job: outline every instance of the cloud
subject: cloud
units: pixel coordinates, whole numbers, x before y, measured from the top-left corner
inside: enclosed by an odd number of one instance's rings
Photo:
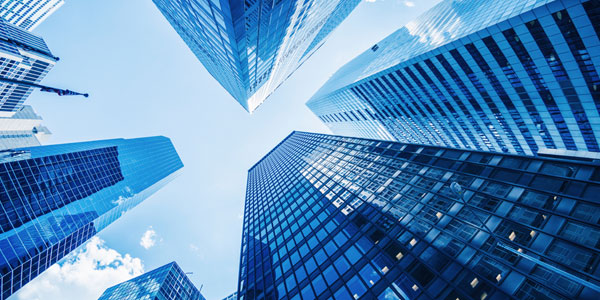
[[[123,204],[124,203],[128,200],[132,198],[133,198],[134,194],[129,186],[127,186],[123,189],[126,196],[121,195],[117,200],[110,201],[114,204],[118,206]]]
[[[155,230],[150,226],[147,231],[143,234],[140,240],[140,244],[143,248],[148,249],[154,246],[155,246],[156,242],[157,235]]]
[[[126,200],[131,199],[128,197],[118,196],[120,197],[116,200],[112,200],[111,202],[116,205],[119,206],[123,204]]]
[[[370,2],[371,3],[376,2],[376,0],[365,0],[366,2]]]
[[[23,287],[20,291],[15,294],[13,299],[26,300],[37,300],[96,299],[109,287],[132,278],[143,273],[144,268],[140,259],[131,257],[128,253],[124,255],[104,245],[104,241],[97,237],[93,237],[86,245],[67,256],[62,263],[53,265],[43,273]]]
[[[194,244],[190,244],[189,246],[191,251],[196,252],[197,252],[201,249],[196,245]]]
[[[191,252],[193,253],[202,260],[206,259],[205,258],[205,256],[201,248],[195,244],[191,243],[189,246]]]

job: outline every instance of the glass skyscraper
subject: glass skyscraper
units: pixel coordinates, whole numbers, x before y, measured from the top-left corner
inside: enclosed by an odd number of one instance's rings
[[[525,154],[535,154],[540,149],[556,149],[600,151],[600,47],[600,0],[515,0],[511,1],[475,0],[461,1],[445,0],[372,47],[340,69],[306,104],[336,134],[472,149]]]
[[[99,300],[137,300],[141,299],[156,300],[206,300],[181,269],[176,262],[172,262],[153,270],[145,273],[128,281],[119,284],[109,288],[102,294]]]
[[[28,105],[24,105],[20,110],[10,117],[0,117],[0,151],[10,149],[25,147],[39,146],[51,133],[46,127],[42,125],[42,117],[36,114],[32,107]]]
[[[5,299],[31,280],[145,199],[171,180],[183,165],[170,140],[164,136],[134,139],[119,139],[14,149],[0,151],[0,253],[1,299]]]
[[[152,0],[192,51],[216,80],[249,112],[253,111],[280,85],[323,44],[327,37],[352,11],[361,0],[293,0],[283,1],[261,0],[246,1],[238,0]]]
[[[42,22],[64,4],[64,0],[5,0],[0,3],[0,18],[12,24],[20,27],[26,30],[31,31],[37,27]]]
[[[600,222],[600,161],[562,159],[508,154],[298,132],[294,132],[249,170],[243,229],[238,292],[240,300],[261,299],[448,299],[492,300],[499,299],[599,299]]]
[[[50,69],[54,66],[58,58],[51,53],[43,39],[20,28],[0,20],[0,77],[17,80],[35,83],[39,83],[46,75]],[[33,88],[27,86],[3,82],[0,81],[0,117],[10,117],[21,109],[23,103],[30,94]]]

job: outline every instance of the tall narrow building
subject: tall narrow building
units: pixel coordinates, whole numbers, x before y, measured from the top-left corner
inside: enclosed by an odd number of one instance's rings
[[[49,49],[43,39],[20,28],[0,20],[0,77],[33,83],[38,83],[45,77],[48,72],[55,64],[58,58],[54,56]],[[0,79],[0,117],[10,117],[21,109],[24,102],[31,93],[33,88],[21,84],[9,83]]]
[[[443,1],[369,49],[340,69],[306,104],[336,134],[481,150],[535,155],[540,149],[561,149],[600,152],[600,24],[600,0],[519,0],[499,2],[492,0]]]
[[[83,243],[169,182],[183,165],[170,140],[164,136],[134,139],[119,139],[14,149],[0,151],[0,252],[1,299],[5,299]]]
[[[30,105],[25,105],[11,117],[0,117],[0,151],[10,149],[26,147],[40,146],[51,133],[46,127],[42,125],[42,117],[36,114],[36,113]]]
[[[34,30],[37,26],[64,4],[64,0],[4,0],[0,5],[0,18],[12,24],[20,27],[26,30],[30,31]]]
[[[295,0],[283,1],[261,0],[252,1],[232,0],[152,0],[207,70],[249,113],[253,111],[325,42],[330,33],[345,19],[360,2],[360,0]]]
[[[142,299],[155,300],[206,300],[175,261],[167,264],[132,279],[109,288],[104,292],[98,300],[137,300]]]
[[[261,299],[447,299],[451,300],[550,299],[599,299],[600,221],[600,160],[576,160],[538,157],[306,133],[294,132],[249,170],[242,240],[238,294],[240,300]]]

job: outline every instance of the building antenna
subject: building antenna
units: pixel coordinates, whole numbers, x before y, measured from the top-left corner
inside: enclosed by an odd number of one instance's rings
[[[60,96],[74,96],[81,95],[79,96],[89,97],[89,93],[82,93],[76,92],[66,89],[62,89],[41,85],[36,83],[13,79],[0,76],[0,82],[5,83],[11,84],[22,85],[35,88],[39,88],[41,92],[46,92],[55,93]]]

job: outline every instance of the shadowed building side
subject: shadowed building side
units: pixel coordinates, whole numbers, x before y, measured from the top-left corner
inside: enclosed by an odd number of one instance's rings
[[[568,160],[536,157],[298,132],[294,132],[249,170],[243,229],[238,290],[239,299],[472,299],[599,299],[598,273],[600,234],[597,225],[600,214],[597,196],[600,191],[600,163],[591,159]]]

